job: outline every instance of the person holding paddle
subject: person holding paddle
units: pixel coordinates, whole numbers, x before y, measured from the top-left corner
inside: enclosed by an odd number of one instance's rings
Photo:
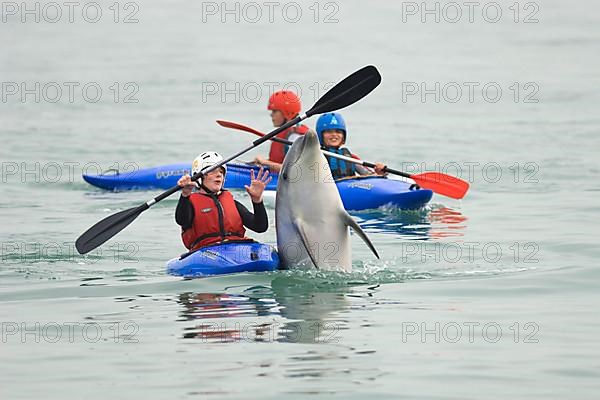
[[[345,145],[347,134],[346,124],[341,114],[333,112],[321,115],[317,121],[316,127],[319,140],[322,145],[322,149],[330,152],[357,159],[361,158],[351,153],[349,149],[341,146]],[[373,175],[373,171],[359,164],[351,163],[326,155],[332,174],[333,179],[338,179],[360,175]],[[377,162],[374,167],[375,174],[382,176],[386,175],[385,171],[386,167],[383,163]]]
[[[353,104],[365,97],[375,89],[381,82],[381,76],[376,67],[369,65],[356,71],[342,80],[327,92],[303,115],[299,115],[271,132],[264,134],[245,126],[244,130],[250,130],[261,137],[257,139],[248,146],[206,169],[203,174],[197,172],[191,177],[190,182],[196,181],[201,177],[233,160],[288,129],[299,124],[303,120],[315,115],[333,112]],[[79,254],[86,254],[100,246],[123,230],[139,217],[142,213],[148,210],[156,204],[183,188],[177,185],[139,205],[112,214],[95,223],[78,237],[75,242],[75,246]],[[436,172],[427,172],[419,174],[410,174],[400,171],[386,168],[387,172],[415,180],[420,186],[429,188],[436,193],[462,200],[469,188],[468,182],[448,175]],[[347,158],[349,160],[370,167],[375,165],[368,162]],[[288,145],[292,143],[286,141]],[[338,157],[347,157],[336,155]]]
[[[268,219],[262,198],[263,191],[271,179],[269,172],[261,168],[255,177],[254,170],[251,170],[251,184],[244,186],[252,201],[254,214],[250,212],[246,207],[234,199],[231,193],[223,189],[227,167],[223,165],[203,175],[197,182],[193,182],[189,175],[185,175],[179,179],[178,184],[181,188],[181,195],[175,213],[176,222],[182,227],[182,240],[186,248],[191,251],[210,245],[234,241],[247,241],[252,240],[245,236],[245,227],[259,233],[265,232],[268,227]],[[196,174],[208,167],[223,161],[223,157],[218,153],[209,151],[201,153],[192,163],[192,175]],[[196,187],[198,192],[192,193]]]
[[[301,109],[301,103],[299,98],[294,92],[287,90],[282,90],[274,93],[270,96],[267,109],[271,111],[271,118],[274,127],[279,127],[298,116]],[[289,146],[278,142],[272,142],[268,160],[259,155],[253,160],[256,164],[268,167],[272,172],[279,172],[284,158]],[[291,141],[300,136],[308,132],[310,128],[303,124],[296,124],[277,135],[279,138]]]

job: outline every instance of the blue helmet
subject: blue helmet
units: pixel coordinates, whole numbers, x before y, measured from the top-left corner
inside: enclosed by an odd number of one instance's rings
[[[317,121],[316,125],[316,129],[318,137],[321,143],[323,143],[323,137],[322,132],[326,130],[334,129],[338,129],[343,131],[344,135],[344,142],[346,139],[346,125],[344,120],[341,114],[337,113],[327,113],[321,115]]]

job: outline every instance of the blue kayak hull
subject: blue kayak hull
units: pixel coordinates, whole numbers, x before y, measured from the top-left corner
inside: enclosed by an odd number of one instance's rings
[[[344,206],[348,210],[357,210],[374,209],[384,206],[390,206],[402,209],[418,209],[424,207],[431,199],[433,195],[432,190],[411,188],[411,184],[403,181],[372,176],[338,180],[336,183]],[[153,168],[143,169],[132,172],[95,175],[83,175],[84,180],[92,185],[103,189],[115,191],[129,190],[168,189],[176,185],[179,178],[190,171],[188,164],[170,164]],[[251,170],[258,171],[259,167],[245,164],[229,163],[227,176],[225,182],[225,189],[242,189],[249,183]],[[278,175],[272,173],[272,180],[266,189],[275,191],[277,187]]]
[[[410,183],[402,181],[373,176],[344,179],[336,182],[343,203],[346,210],[356,210],[375,209],[384,206],[390,206],[408,210],[419,209],[425,206],[431,199],[433,195],[433,191],[426,189],[414,189]]]
[[[88,183],[94,186],[107,190],[115,191],[136,190],[161,189],[168,189],[176,185],[180,177],[186,174],[191,174],[190,166],[186,163],[178,163],[176,164],[169,164],[151,168],[141,169],[135,171],[122,173],[114,172],[102,174],[83,174],[83,179]],[[227,165],[228,171],[225,183],[225,188],[230,189],[242,189],[249,183],[250,171],[252,169],[258,171],[260,167],[243,164],[231,163]],[[266,190],[276,190],[277,184],[276,175],[273,180],[267,187]]]
[[[273,246],[255,242],[232,242],[202,248],[182,259],[178,258],[174,258],[167,263],[167,272],[172,275],[188,277],[194,277],[229,274],[244,272],[265,272],[277,270],[279,263],[279,257],[277,252]]]

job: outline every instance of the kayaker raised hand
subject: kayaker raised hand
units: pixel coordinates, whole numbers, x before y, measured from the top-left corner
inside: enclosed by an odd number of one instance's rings
[[[255,178],[254,169],[251,170],[250,185],[245,185],[246,192],[249,194],[253,203],[262,203],[262,197],[265,187],[271,182],[272,178],[269,174],[269,171],[261,167]]]
[[[274,93],[270,96],[267,109],[271,111],[271,119],[274,127],[279,127],[298,116],[301,110],[301,103],[300,99],[294,92],[287,90],[282,90]],[[274,172],[279,172],[288,149],[287,145],[271,141],[271,145],[268,160],[260,155],[255,157],[254,163],[267,167]],[[277,137],[292,141],[310,130],[309,127],[303,124],[298,124],[278,134]]]
[[[320,116],[316,125],[317,134],[324,150],[360,160],[360,158],[351,153],[349,149],[342,146],[346,143],[347,133],[346,124],[341,114],[337,113],[327,113]],[[331,170],[333,179],[338,179],[360,175],[373,175],[373,171],[363,166],[337,159],[326,155]],[[377,162],[374,168],[375,174],[382,176],[386,175],[385,169],[387,165]]]
[[[228,168],[224,165],[206,174],[199,180],[198,190],[192,194],[195,185],[187,174],[178,180],[178,185],[183,188],[175,214],[176,221],[182,228],[182,240],[187,249],[195,250],[205,246],[226,242],[237,241],[252,241],[245,234],[245,227],[259,233],[265,232],[268,227],[268,218],[262,200],[262,194],[265,187],[271,180],[268,173],[261,168],[256,179],[252,173],[250,185],[246,189],[252,200],[254,214],[250,212],[246,207],[234,199],[231,193],[223,188]],[[223,161],[223,157],[215,152],[203,152],[192,163],[192,174],[196,174],[207,167]]]

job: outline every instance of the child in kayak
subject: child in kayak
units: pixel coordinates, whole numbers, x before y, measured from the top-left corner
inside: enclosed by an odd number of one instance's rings
[[[316,125],[317,134],[322,145],[322,149],[345,156],[360,159],[350,152],[348,148],[342,146],[345,144],[347,135],[346,124],[341,114],[337,113],[327,113],[320,116]],[[373,171],[361,165],[347,162],[330,156],[326,156],[331,170],[333,179],[337,179],[359,175],[373,175]],[[385,176],[384,170],[386,166],[382,163],[376,163],[374,169],[376,175]]]
[[[297,117],[301,109],[301,103],[299,98],[294,92],[287,90],[283,90],[273,93],[270,98],[267,109],[271,111],[271,118],[274,127],[279,127],[283,125],[287,122]],[[272,141],[268,160],[259,155],[253,160],[256,164],[268,167],[272,172],[279,172],[288,148],[286,145]],[[298,124],[278,134],[277,137],[292,141],[298,137],[308,132],[310,128],[303,124]]]
[[[252,201],[254,214],[250,212],[246,207],[234,199],[230,192],[222,189],[228,168],[224,165],[206,174],[199,180],[200,184],[191,181],[190,175],[185,175],[179,179],[178,184],[183,189],[175,213],[176,222],[182,227],[182,240],[187,249],[192,251],[208,245],[237,240],[252,240],[245,236],[245,227],[259,233],[265,232],[268,227],[268,219],[262,199],[263,192],[266,186],[272,179],[267,171],[261,168],[255,178],[254,171],[251,171],[251,178],[250,185],[244,186]],[[223,160],[222,156],[214,152],[203,152],[193,161],[192,175]],[[194,188],[199,189],[192,194]]]

